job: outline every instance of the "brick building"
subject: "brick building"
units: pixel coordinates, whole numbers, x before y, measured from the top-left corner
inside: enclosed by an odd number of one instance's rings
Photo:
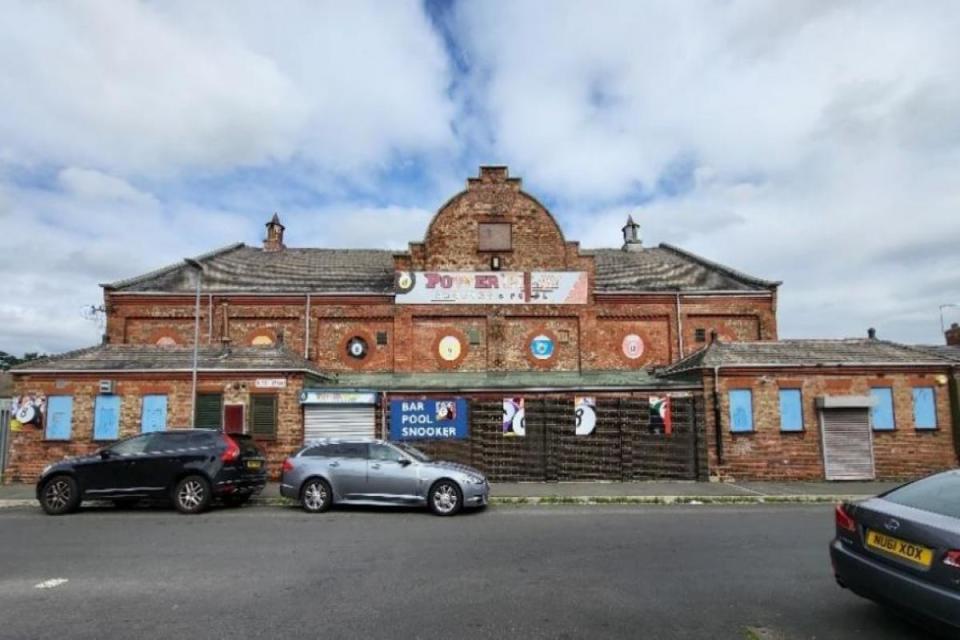
[[[107,320],[104,346],[24,365],[15,371],[17,395],[37,405],[36,417],[14,432],[6,480],[29,479],[49,458],[96,449],[112,439],[149,429],[191,424],[252,432],[268,451],[272,468],[307,438],[347,434],[413,438],[428,451],[473,464],[497,480],[705,478],[712,472],[769,478],[778,467],[735,466],[708,443],[710,388],[690,368],[660,376],[660,370],[716,348],[706,342],[764,345],[777,341],[777,282],[752,277],[670,245],[644,246],[636,222],[628,219],[618,248],[586,250],[567,240],[552,214],[501,167],[486,167],[437,212],[422,238],[402,252],[287,247],[286,230],[276,214],[266,225],[266,238],[259,248],[236,244],[133,278],[103,285]],[[194,403],[190,361],[195,334],[203,354]],[[811,463],[792,475],[810,477],[823,471]],[[213,366],[218,361],[235,363],[236,371]]]

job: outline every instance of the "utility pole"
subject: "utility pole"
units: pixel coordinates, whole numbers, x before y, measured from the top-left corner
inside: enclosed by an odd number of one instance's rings
[[[194,269],[196,278],[195,319],[192,364],[191,410],[190,415],[190,427],[195,429],[196,415],[197,385],[198,354],[200,323],[200,303],[203,268],[202,264],[193,258],[185,258],[185,262]]]

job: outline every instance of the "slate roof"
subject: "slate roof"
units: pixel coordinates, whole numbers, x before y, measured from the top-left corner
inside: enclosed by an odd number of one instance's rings
[[[781,282],[764,280],[747,275],[668,244],[660,244],[660,246],[631,251],[616,249],[598,249],[586,252],[594,254],[596,262],[596,278],[595,291],[602,292],[673,291],[746,291],[770,290],[779,286]]]
[[[656,377],[644,370],[634,371],[600,371],[566,372],[532,371],[490,372],[389,373],[344,373],[336,375],[336,384],[327,386],[351,390],[423,391],[428,390],[447,390],[461,392],[469,391],[534,389],[607,390],[612,388],[629,389],[691,388],[689,384]]]
[[[349,250],[310,248],[286,248],[280,251],[267,251],[239,243],[195,258],[204,268],[202,287],[204,292],[296,293],[326,292],[338,293],[392,293],[394,289],[394,252],[385,250]],[[110,291],[182,293],[195,291],[195,270],[183,261],[134,278],[102,285]]]
[[[718,340],[661,371],[662,375],[672,375],[705,368],[739,366],[745,367],[770,365],[775,366],[890,366],[913,365],[948,366],[952,363],[939,355],[926,352],[915,347],[874,339],[801,339],[796,340],[729,342]]]
[[[239,243],[193,258],[204,267],[202,291],[216,293],[353,293],[390,294],[394,291],[394,252],[385,250],[301,248],[287,248],[280,251],[267,251]],[[600,293],[679,291],[762,291],[774,289],[781,283],[754,278],[669,245],[629,251],[614,249],[585,250],[583,255],[595,255],[597,269],[595,290]],[[121,292],[153,292],[186,293],[195,291],[194,270],[185,260],[140,276],[102,285],[107,290]]]
[[[46,372],[77,372],[192,371],[193,347],[160,347],[152,345],[125,345],[101,345],[35,360],[14,367],[10,370],[12,374]],[[204,372],[227,371],[249,371],[253,372],[282,371],[304,372],[318,377],[329,378],[315,364],[282,347],[237,347],[201,346],[198,351],[198,371]]]
[[[960,346],[938,345],[913,345],[914,349],[920,350],[926,353],[956,362],[960,362]]]

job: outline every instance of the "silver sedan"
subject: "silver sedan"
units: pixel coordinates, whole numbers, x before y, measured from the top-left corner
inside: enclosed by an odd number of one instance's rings
[[[368,439],[323,439],[309,443],[283,463],[280,490],[283,496],[298,500],[308,512],[324,512],[333,504],[416,506],[428,506],[434,514],[445,516],[454,515],[465,507],[484,507],[489,499],[489,484],[482,473],[471,467],[450,462],[434,461],[411,445]]]

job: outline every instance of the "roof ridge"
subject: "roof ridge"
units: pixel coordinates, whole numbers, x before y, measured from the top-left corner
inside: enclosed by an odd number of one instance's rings
[[[28,369],[32,365],[60,359],[75,357],[87,353],[103,347],[103,343],[91,346],[84,347],[57,354],[49,354],[42,357],[20,363],[9,368],[10,372],[22,369]]]
[[[148,279],[171,272],[177,269],[184,267],[187,263],[183,259],[175,263],[170,264],[147,273],[110,283],[100,283],[101,287],[108,290],[113,290],[129,286]],[[236,242],[197,256],[192,259],[199,262],[205,260],[227,253],[246,246],[244,242]]]
[[[718,271],[736,279],[768,288],[775,288],[781,286],[783,281],[774,281],[758,278],[690,252],[679,248],[671,244],[665,243],[660,243],[658,247],[690,260],[697,262],[706,267]]]

